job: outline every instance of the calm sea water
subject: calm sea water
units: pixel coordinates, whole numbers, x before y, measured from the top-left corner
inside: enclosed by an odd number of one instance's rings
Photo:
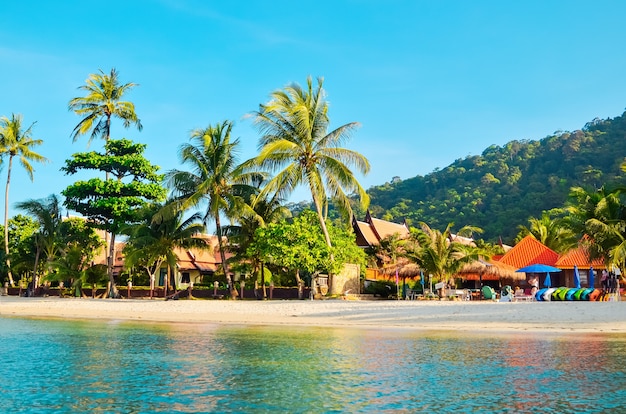
[[[535,334],[491,335],[383,330],[360,330],[317,328],[244,327],[209,325],[172,325],[119,322],[71,321],[0,318],[0,339],[3,351],[0,366],[0,412],[57,413],[97,412],[118,413],[185,412],[294,412],[299,413],[356,412],[626,412],[626,340],[624,336],[590,334],[560,335]]]

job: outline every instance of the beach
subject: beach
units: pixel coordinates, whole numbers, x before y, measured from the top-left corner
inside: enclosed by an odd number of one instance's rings
[[[285,300],[263,301],[214,300],[110,299],[60,298],[56,297],[32,298],[1,296],[0,301],[0,317],[61,318],[142,321],[174,323],[317,326],[387,329],[494,331],[600,332],[607,333],[626,333],[626,302],[513,302],[463,301],[325,300]]]

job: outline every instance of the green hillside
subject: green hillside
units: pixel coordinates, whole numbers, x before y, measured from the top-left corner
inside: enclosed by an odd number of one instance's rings
[[[505,243],[512,243],[520,225],[528,225],[528,217],[539,217],[542,211],[557,207],[562,207],[572,186],[581,186],[587,188],[598,188],[604,184],[614,183],[620,175],[620,165],[626,156],[626,112],[619,117],[603,120],[597,119],[585,125],[583,129],[571,132],[560,132],[537,141],[533,140],[511,141],[502,147],[494,145],[488,148],[479,156],[471,156],[457,160],[446,168],[425,175],[372,187],[368,191],[371,197],[370,210],[375,217],[398,222],[406,219],[410,225],[416,225],[418,221],[424,221],[434,228],[444,228],[451,221],[457,229],[465,225],[474,225],[484,229],[483,239],[495,243],[500,235]]]

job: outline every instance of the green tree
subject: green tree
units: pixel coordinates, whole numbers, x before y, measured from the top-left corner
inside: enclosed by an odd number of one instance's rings
[[[195,237],[203,232],[205,226],[199,222],[202,218],[198,212],[183,220],[183,212],[179,210],[169,216],[154,216],[164,206],[154,205],[147,208],[142,221],[124,229],[123,233],[129,236],[128,242],[124,248],[125,258],[125,266],[129,268],[137,266],[144,268],[148,273],[150,280],[150,297],[153,296],[155,284],[155,274],[165,262],[168,267],[168,276],[165,282],[165,296],[167,296],[167,290],[172,271],[176,270],[178,261],[175,251],[178,247],[186,249],[192,248],[205,249],[209,247],[203,239]]]
[[[452,223],[449,224],[443,232],[430,228],[426,223],[420,222],[420,228],[412,232],[412,236],[417,242],[418,248],[412,255],[415,262],[417,262],[426,274],[431,274],[435,279],[445,283],[453,283],[452,276],[457,273],[463,265],[479,258],[482,255],[479,249],[453,241],[452,232]],[[469,226],[465,226],[458,231],[457,235],[462,236],[468,236],[481,230],[475,227]]]
[[[270,223],[276,223],[282,219],[291,217],[291,213],[287,207],[283,205],[277,193],[270,196],[266,194],[263,198],[259,197],[258,191],[249,195],[247,202],[251,206],[251,211],[246,214],[241,215],[237,220],[237,224],[225,227],[225,234],[228,238],[229,242],[229,250],[235,254],[235,260],[239,263],[242,268],[250,267],[253,275],[261,274],[262,298],[266,299],[265,278],[265,273],[264,264],[260,257],[260,253],[254,249],[250,249],[251,244],[255,241],[255,230]]]
[[[8,159],[7,177],[5,193],[5,209],[4,222],[5,230],[4,237],[9,281],[13,287],[14,283],[12,276],[9,255],[8,228],[9,190],[11,178],[13,160],[16,156],[22,166],[26,171],[31,181],[34,179],[32,162],[44,162],[48,159],[37,153],[32,149],[42,144],[44,140],[32,138],[32,130],[34,123],[24,130],[22,126],[22,116],[13,114],[11,118],[3,117],[0,120],[0,156]]]
[[[353,263],[365,266],[365,254],[356,244],[354,234],[346,229],[331,225],[326,225],[330,233],[336,240],[332,248],[327,245],[320,228],[316,213],[310,210],[305,210],[290,223],[284,220],[278,223],[271,223],[256,230],[254,242],[250,246],[251,254],[258,254],[264,262],[269,263],[295,271],[297,275],[300,270],[310,274],[321,273],[335,274],[341,271],[344,263]]]
[[[92,131],[89,142],[98,137],[102,137],[107,143],[110,138],[111,117],[115,117],[122,120],[125,128],[130,127],[132,123],[141,131],[142,125],[135,111],[135,105],[131,102],[122,100],[125,94],[138,84],[132,83],[120,84],[117,71],[113,68],[108,75],[101,70],[99,74],[90,74],[86,81],[86,84],[78,88],[86,92],[86,96],[73,98],[69,101],[68,109],[83,117],[73,131],[72,136],[74,142],[80,136]]]
[[[236,298],[238,294],[229,271],[226,259],[222,228],[222,215],[230,219],[240,216],[250,209],[243,196],[252,192],[250,185],[251,175],[243,173],[238,164],[236,154],[239,144],[239,139],[231,139],[232,125],[231,121],[225,121],[221,124],[211,125],[204,129],[197,129],[191,132],[190,142],[181,146],[179,153],[181,163],[190,167],[192,171],[172,170],[166,174],[166,180],[168,187],[172,189],[176,200],[169,204],[169,210],[186,210],[203,204],[207,206],[203,221],[213,220],[216,226],[216,231],[223,270],[228,283],[231,297]]]
[[[539,219],[532,217],[529,220],[529,227],[519,226],[520,232],[515,240],[517,241],[528,235],[531,235],[543,244],[553,250],[559,253],[564,253],[576,247],[578,242],[576,235],[563,218],[564,209],[553,209],[549,211],[544,211]]]
[[[32,217],[20,214],[18,214],[9,219],[9,247],[13,274],[24,280],[29,278],[33,268],[35,257],[35,236],[40,226]],[[6,268],[6,262],[4,250],[2,250],[0,257],[1,257],[0,266],[2,266],[2,273],[7,274]]]
[[[113,275],[113,263],[115,240],[115,235],[122,227],[140,220],[140,214],[144,206],[151,201],[163,201],[167,191],[161,186],[162,176],[158,174],[159,167],[151,164],[143,155],[146,145],[133,143],[129,140],[122,140],[109,140],[105,145],[105,153],[91,152],[74,154],[62,169],[67,174],[71,175],[83,170],[91,170],[104,171],[112,175],[111,179],[94,178],[87,181],[79,181],[66,188],[62,193],[66,197],[65,207],[78,212],[88,219],[96,227],[111,233],[107,263],[110,286],[109,296],[119,296]]]
[[[47,198],[38,200],[32,199],[17,203],[16,207],[32,216],[37,222],[39,227],[35,235],[35,245],[36,249],[33,270],[33,289],[38,288],[38,273],[39,261],[42,255],[46,263],[45,267],[46,271],[50,271],[52,262],[57,258],[57,254],[59,249],[62,245],[59,239],[59,229],[62,222],[61,202],[57,195],[52,194]]]
[[[343,125],[329,132],[328,105],[323,87],[323,79],[319,77],[315,90],[310,76],[305,90],[297,84],[288,85],[285,89],[273,92],[268,103],[260,105],[259,111],[255,112],[255,122],[262,134],[259,145],[260,151],[257,157],[246,163],[249,168],[267,169],[271,172],[279,171],[266,185],[263,192],[278,193],[285,197],[301,184],[305,185],[309,188],[326,244],[330,248],[332,244],[325,220],[329,197],[343,211],[351,217],[352,212],[349,196],[356,194],[363,207],[369,203],[369,197],[356,178],[350,167],[356,168],[362,174],[368,173],[370,168],[368,160],[358,152],[341,147],[359,123],[354,122]]]

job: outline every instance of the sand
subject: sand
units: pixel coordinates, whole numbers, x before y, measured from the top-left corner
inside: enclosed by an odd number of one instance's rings
[[[154,300],[144,299],[130,300],[63,298],[54,297],[40,298],[26,298],[3,295],[0,299],[0,317],[29,317],[148,321],[158,322],[312,326],[444,330],[493,331],[603,332],[608,333],[626,333],[626,302],[515,302],[465,301],[315,300],[236,301],[232,300]]]

